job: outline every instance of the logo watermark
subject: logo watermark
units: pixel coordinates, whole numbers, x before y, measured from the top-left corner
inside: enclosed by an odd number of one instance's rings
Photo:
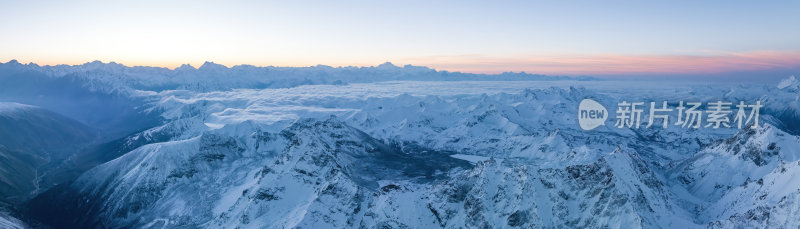
[[[705,103],[699,102],[689,102],[679,101],[677,106],[670,107],[667,101],[644,103],[646,102],[633,102],[623,101],[617,104],[618,108],[615,113],[615,127],[636,129],[641,128],[650,128],[654,126],[664,128],[675,126],[682,128],[712,128],[716,129],[721,127],[728,128],[735,126],[740,129],[752,122],[753,127],[758,127],[760,110],[763,106],[760,101],[750,104],[741,101],[737,104],[730,102],[717,101]],[[585,99],[579,104],[578,115],[579,126],[584,130],[591,130],[603,125],[607,119],[607,110],[599,103],[591,99]],[[646,125],[642,126],[643,115],[648,113]],[[670,126],[670,114],[675,114],[676,119]]]
[[[579,107],[579,116],[578,118],[580,127],[584,130],[591,130],[600,126],[604,124],[608,116],[608,112],[606,108],[599,103],[591,99],[585,99],[580,102]]]

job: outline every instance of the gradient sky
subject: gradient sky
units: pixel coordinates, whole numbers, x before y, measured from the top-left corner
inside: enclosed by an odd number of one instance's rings
[[[567,75],[693,74],[780,69],[800,69],[800,1],[484,1],[158,1],[0,1],[0,63],[15,59],[24,63],[53,64],[78,64],[94,60],[113,61],[128,65],[147,65],[173,68],[185,63],[198,66],[207,60],[229,66],[243,64],[262,66],[307,66],[321,64],[336,66],[370,66],[389,61],[399,65],[410,64],[428,66],[445,70],[484,73],[511,71]]]

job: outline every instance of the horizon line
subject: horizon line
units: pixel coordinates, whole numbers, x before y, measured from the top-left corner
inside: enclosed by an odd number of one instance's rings
[[[703,55],[627,55],[615,54],[593,55],[565,55],[500,57],[483,55],[433,56],[410,58],[394,58],[394,60],[376,61],[381,64],[362,64],[367,61],[350,62],[352,64],[332,64],[328,63],[308,64],[264,64],[254,61],[206,60],[199,64],[195,64],[201,61],[186,61],[180,64],[176,61],[161,61],[157,63],[130,60],[124,61],[99,58],[89,61],[33,61],[25,61],[38,66],[78,66],[98,62],[106,64],[117,64],[127,67],[152,67],[173,70],[187,66],[197,69],[209,63],[231,68],[239,66],[296,68],[325,66],[335,68],[362,68],[377,67],[388,63],[394,66],[403,68],[408,66],[425,67],[435,71],[493,75],[508,73],[521,73],[558,76],[610,76],[718,74],[755,71],[786,70],[800,70],[800,51],[768,51],[714,53]],[[14,62],[21,63],[18,58],[6,58],[6,63]],[[230,62],[240,62],[235,65]]]

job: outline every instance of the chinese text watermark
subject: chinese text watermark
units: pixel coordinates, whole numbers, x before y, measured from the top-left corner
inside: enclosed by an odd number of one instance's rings
[[[751,123],[754,127],[758,127],[760,110],[763,106],[760,101],[750,104],[740,101],[736,104],[730,102],[718,101],[705,103],[701,102],[691,102],[679,101],[676,106],[669,106],[667,101],[655,102],[634,102],[622,101],[617,104],[615,127],[632,129],[657,127],[666,128],[672,125],[682,128],[731,128],[735,126],[740,129]],[[607,110],[599,103],[590,99],[585,99],[579,105],[578,120],[582,129],[590,130],[603,125],[607,118]],[[642,126],[644,114],[648,114],[646,124]],[[670,123],[671,113],[677,119]]]

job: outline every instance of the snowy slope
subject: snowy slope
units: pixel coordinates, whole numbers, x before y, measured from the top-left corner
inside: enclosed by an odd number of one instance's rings
[[[49,224],[79,227],[298,228],[472,228],[495,227],[509,228],[572,227],[611,228],[796,227],[800,184],[794,179],[800,171],[796,92],[771,85],[665,85],[628,82],[443,82],[397,81],[366,83],[348,68],[277,69],[242,66],[227,68],[209,63],[197,69],[187,66],[171,71],[178,80],[182,71],[198,77],[197,85],[172,85],[166,81],[139,86],[134,96],[146,98],[148,111],[159,114],[164,123],[124,138],[118,157],[81,175],[75,182],[54,188],[30,202],[31,214]],[[588,132],[578,129],[577,103],[589,97],[612,109],[619,101],[764,101],[761,127],[741,129],[622,129],[607,125]],[[307,71],[353,76],[342,82],[281,88],[251,85],[250,72],[301,71],[305,77],[313,77]],[[166,71],[92,63],[80,67],[52,67],[44,69],[110,75],[99,77],[128,87],[142,82],[120,82],[112,77],[146,71]],[[391,74],[432,73],[428,70],[384,65],[361,71],[389,79]],[[245,78],[213,86],[214,74]]]
[[[769,125],[746,130],[698,153],[691,159],[678,166],[672,176],[683,184],[697,202],[695,208],[699,213],[701,219],[713,219],[708,224],[715,227],[727,227],[731,225],[748,225],[752,226],[767,225],[771,227],[798,227],[798,222],[792,219],[800,204],[795,198],[800,192],[800,183],[796,181],[797,168],[800,163],[800,137],[788,134]]]
[[[68,118],[41,108],[24,104],[0,102],[0,202],[19,203],[30,198],[63,180],[48,172],[66,160],[79,149],[94,139],[96,133],[90,128]]]
[[[0,211],[0,228],[15,229],[22,229],[29,228],[25,223],[20,220],[4,214]]]
[[[69,190],[73,196],[59,195],[58,199],[74,199],[75,203],[86,203],[81,211],[98,213],[82,217],[88,224],[114,227],[156,225],[226,227],[373,227],[384,225],[419,227],[443,226],[450,227],[492,225],[552,225],[601,226],[638,225],[642,227],[657,225],[683,225],[687,223],[671,221],[680,210],[672,209],[662,185],[637,155],[619,149],[590,163],[573,165],[563,168],[529,169],[526,163],[503,164],[493,159],[474,166],[449,156],[446,152],[422,151],[402,151],[398,148],[383,144],[365,134],[334,119],[323,121],[300,121],[279,132],[263,132],[267,127],[254,126],[248,122],[212,131],[191,139],[145,146],[84,174]],[[602,213],[609,217],[588,217]],[[530,196],[525,193],[543,193]]]

